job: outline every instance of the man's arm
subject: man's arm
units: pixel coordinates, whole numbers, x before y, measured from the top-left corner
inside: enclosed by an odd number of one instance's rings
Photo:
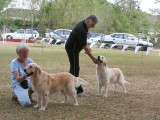
[[[83,45],[83,49],[84,49],[86,54],[90,57],[95,64],[97,64],[97,59],[91,54],[91,50],[88,46],[88,45],[84,46]]]

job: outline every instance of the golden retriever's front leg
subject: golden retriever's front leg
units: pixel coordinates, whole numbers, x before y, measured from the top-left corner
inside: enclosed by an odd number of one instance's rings
[[[41,95],[37,94],[36,93],[37,101],[37,105],[34,105],[34,109],[35,108],[41,107],[41,103],[42,99]]]
[[[96,95],[100,96],[101,94],[102,85],[99,83],[98,84],[98,94]]]
[[[44,94],[42,95],[42,99],[41,108],[38,110],[45,110],[46,107],[48,102],[48,94]]]
[[[103,97],[107,97],[108,85],[106,82],[104,88],[104,93]]]

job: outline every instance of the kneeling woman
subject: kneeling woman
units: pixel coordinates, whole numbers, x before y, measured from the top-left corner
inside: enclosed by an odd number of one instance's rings
[[[11,73],[12,86],[14,97],[16,97],[19,102],[21,105],[22,106],[27,106],[31,104],[30,94],[32,93],[31,84],[30,80],[29,79],[26,75],[23,69],[25,68],[27,64],[32,63],[33,63],[33,60],[29,58],[28,59],[29,52],[29,48],[24,44],[18,44],[16,48],[16,52],[18,56],[18,58],[12,60],[10,65]],[[13,95],[12,98],[13,100]]]

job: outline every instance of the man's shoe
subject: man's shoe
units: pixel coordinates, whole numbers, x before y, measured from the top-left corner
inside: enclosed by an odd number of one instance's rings
[[[89,97],[89,95],[83,92],[79,93],[76,95],[79,97]]]

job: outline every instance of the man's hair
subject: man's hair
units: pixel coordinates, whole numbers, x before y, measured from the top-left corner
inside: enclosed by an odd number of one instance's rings
[[[90,20],[95,23],[98,23],[98,19],[95,15],[92,15],[88,16],[85,20],[85,21],[89,21]]]
[[[16,50],[17,55],[19,55],[20,51],[24,48],[28,49],[29,51],[29,49],[26,44],[23,44],[21,43],[17,45]]]

